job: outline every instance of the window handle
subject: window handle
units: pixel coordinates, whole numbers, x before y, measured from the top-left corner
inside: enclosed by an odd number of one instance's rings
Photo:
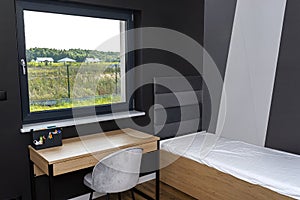
[[[26,63],[24,59],[21,59],[20,63],[22,67],[23,71],[23,75],[26,75]]]

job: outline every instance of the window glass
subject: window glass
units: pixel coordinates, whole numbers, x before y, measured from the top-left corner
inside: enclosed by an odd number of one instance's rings
[[[95,106],[126,102],[126,85],[124,80],[121,80],[121,76],[125,74],[125,62],[124,49],[126,44],[125,39],[120,36],[120,32],[125,30],[126,24],[126,20],[109,19],[44,12],[24,10],[24,27],[27,69],[29,108],[30,113],[46,111],[66,109],[76,107]],[[101,44],[112,37],[115,37],[111,45],[106,45],[102,47]]]

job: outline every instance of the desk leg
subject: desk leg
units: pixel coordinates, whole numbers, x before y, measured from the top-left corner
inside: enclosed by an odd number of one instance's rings
[[[54,182],[53,169],[53,165],[49,165],[48,167],[49,177],[48,175],[49,181],[49,192],[50,200],[54,200]]]
[[[157,164],[158,166],[157,165],[156,178],[156,200],[159,200],[160,198],[160,142],[158,139],[157,144],[158,156],[157,160]]]
[[[30,166],[30,173],[31,189],[31,196],[32,200],[36,200],[36,185],[34,171],[34,163],[29,159],[30,164],[29,168]]]
[[[159,200],[160,198],[160,174],[158,169],[156,172],[156,198],[154,199]]]

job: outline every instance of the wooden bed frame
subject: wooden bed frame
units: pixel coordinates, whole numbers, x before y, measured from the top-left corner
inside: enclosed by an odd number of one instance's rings
[[[212,168],[189,159],[172,154],[162,150],[161,153],[161,181],[197,199],[210,200],[276,200],[285,200],[292,199],[263,187],[258,185],[254,185]],[[163,106],[167,115],[167,119],[162,119],[161,108],[154,109],[154,133],[162,139],[170,138],[184,134],[198,132],[201,128],[201,123],[202,114],[198,115],[195,109],[199,109],[200,104],[203,102],[203,92],[202,83],[203,81],[201,76],[191,76],[189,77],[155,77],[154,80],[155,85],[154,90],[154,103]],[[174,94],[178,93],[178,96],[183,95],[183,91],[185,96],[181,98],[181,102],[176,101]],[[193,88],[192,92],[190,87],[186,82],[187,80]],[[174,88],[172,92],[167,88]],[[166,163],[172,163],[168,167]],[[198,98],[195,100],[195,94]],[[161,129],[162,124],[163,128]]]
[[[252,184],[239,179],[235,177],[187,158],[181,157],[163,150],[161,150],[161,165],[163,166],[172,161],[177,160],[166,167],[161,169],[160,178],[161,181],[193,197],[197,199],[210,200],[281,200],[291,200],[292,198],[285,196],[261,186]]]

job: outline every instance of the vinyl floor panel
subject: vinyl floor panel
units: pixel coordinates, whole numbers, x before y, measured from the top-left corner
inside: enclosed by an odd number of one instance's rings
[[[161,182],[160,185],[160,199],[163,200],[195,200],[194,198],[187,195],[179,191],[174,188],[167,185]],[[138,185],[136,188],[148,195],[154,198],[155,196],[155,180],[154,180]],[[121,194],[122,198],[122,200],[132,200],[131,193],[129,192],[125,192]],[[135,199],[138,200],[145,200],[145,198],[141,197],[139,194],[135,193]],[[110,195],[110,200],[118,200],[118,195]],[[106,196],[96,199],[98,200],[106,200]]]

